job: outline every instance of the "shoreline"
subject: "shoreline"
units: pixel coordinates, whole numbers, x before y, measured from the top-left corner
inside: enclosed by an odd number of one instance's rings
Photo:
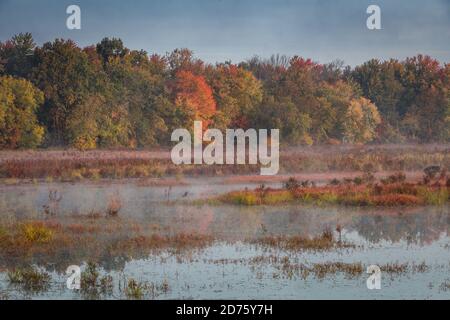
[[[158,177],[129,178],[131,177],[117,178],[101,178],[97,179],[87,178],[76,179],[72,180],[68,179],[54,179],[42,178],[38,179],[22,178],[0,178],[0,187],[39,184],[87,184],[91,185],[112,184],[133,184],[145,186],[184,186],[194,185],[205,181],[212,182],[219,185],[246,184],[277,184],[285,182],[292,177],[299,180],[309,180],[321,184],[333,179],[355,178],[363,174],[363,171],[334,171],[336,172],[296,173],[284,173],[273,176],[264,176],[252,174],[228,174],[220,176],[209,176],[203,177],[196,175],[182,175],[180,178],[174,175],[157,178]],[[416,182],[420,180],[423,175],[422,171],[404,171],[407,181],[412,182]],[[385,178],[399,171],[384,171],[382,172],[377,172],[373,175],[378,179]]]

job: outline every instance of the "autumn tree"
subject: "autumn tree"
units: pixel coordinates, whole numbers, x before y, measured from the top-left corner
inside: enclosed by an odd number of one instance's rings
[[[312,120],[312,134],[317,142],[322,143],[332,141],[329,139],[342,140],[344,135],[343,120],[343,115],[345,115],[352,100],[359,97],[360,93],[357,86],[351,83],[339,80],[334,83],[325,82],[321,83],[317,90],[316,94],[319,100],[319,105],[313,115]]]
[[[402,83],[405,88],[405,92],[400,102],[400,110],[404,117],[401,123],[404,129],[410,132],[415,132],[413,135],[422,141],[441,140],[445,140],[446,122],[446,117],[448,105],[447,93],[449,89],[448,83],[446,80],[446,70],[440,65],[438,61],[428,56],[419,55],[405,60],[404,64],[404,73],[402,77]]]
[[[447,105],[445,114],[444,127],[445,129],[443,133],[444,135],[444,141],[450,141],[450,64],[446,64],[444,70],[445,77],[444,78],[444,82],[446,95]]]
[[[172,74],[172,76],[176,76],[179,71],[188,71],[196,75],[202,75],[204,70],[204,63],[200,59],[196,59],[192,51],[183,47],[182,49],[176,49],[165,57],[167,61]]]
[[[360,98],[358,99],[353,99],[347,109],[343,117],[344,141],[352,143],[364,143],[372,141],[376,136],[376,127],[380,124],[381,120],[379,113],[375,105],[365,98]]]
[[[10,76],[0,77],[0,148],[32,148],[40,145],[44,136],[44,128],[37,121],[36,113],[41,104],[43,103],[44,97],[42,92],[36,88],[28,80],[14,78]]]
[[[174,103],[177,107],[187,111],[190,115],[191,120],[200,120],[205,121],[205,128],[216,112],[216,103],[214,99],[212,90],[203,76],[195,75],[192,72],[183,70],[178,72],[172,84],[172,95]]]
[[[335,60],[331,62],[323,65],[321,70],[320,75],[321,80],[331,84],[333,84],[340,80],[343,80],[345,67],[344,69],[344,61],[340,60]]]
[[[410,137],[420,139],[418,140],[428,142],[433,141],[444,141],[448,139],[447,132],[448,128],[448,124],[447,120],[449,107],[448,90],[439,85],[439,86],[428,88],[419,93],[410,108],[401,124],[409,131]]]
[[[84,102],[76,106],[69,116],[67,123],[68,137],[70,145],[80,150],[96,149],[99,135],[99,114],[103,108],[104,102],[103,97],[87,97]]]
[[[380,141],[398,142],[407,139],[426,141],[437,140],[445,140],[445,114],[447,105],[445,96],[449,86],[445,81],[445,70],[438,61],[428,56],[418,55],[401,62],[394,60],[381,62],[377,60],[371,60],[355,68],[351,76],[362,88],[364,96],[374,102],[377,106],[383,119],[380,132]]]
[[[2,128],[2,147],[36,146],[42,142],[44,130],[48,144],[67,145],[83,149],[120,146],[129,147],[146,147],[170,144],[170,132],[179,127],[192,128],[192,120],[201,120],[220,129],[229,127],[278,128],[285,143],[306,144],[345,141],[354,143],[419,141],[424,142],[437,141],[448,142],[450,138],[450,66],[441,64],[429,56],[418,55],[401,61],[392,59],[384,61],[373,59],[353,68],[338,60],[323,65],[298,56],[273,55],[268,60],[256,57],[236,65],[229,62],[210,65],[195,57],[191,50],[177,49],[165,55],[126,48],[120,38],[105,38],[98,44],[80,48],[72,41],[58,39],[37,47],[30,33],[24,33],[0,44],[0,74],[3,78],[1,98],[0,121]],[[40,90],[45,97],[42,104]]]
[[[82,103],[76,106],[67,119],[67,133],[70,145],[81,150],[93,149],[97,147],[107,147],[130,146],[131,127],[127,108],[111,104],[112,101],[101,95],[93,95],[87,97]]]
[[[283,55],[274,55],[269,59],[262,59],[258,57],[254,57],[240,64],[239,66],[249,71],[263,84],[264,94],[267,96],[271,96],[276,97],[281,96],[281,88],[283,84],[286,80],[286,73],[289,67],[291,58]]]
[[[208,81],[211,85],[218,110],[224,118],[224,122],[218,127],[239,127],[243,128],[248,127],[250,121],[249,117],[257,105],[261,103],[263,95],[263,91],[261,83],[254,77],[252,73],[240,67],[229,63],[219,64],[215,67],[207,68],[207,73]]]

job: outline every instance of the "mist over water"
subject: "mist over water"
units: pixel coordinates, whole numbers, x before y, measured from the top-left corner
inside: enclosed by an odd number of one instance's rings
[[[177,253],[170,248],[141,255],[93,256],[104,274],[112,275],[116,283],[113,294],[102,297],[107,299],[120,297],[119,283],[125,276],[154,283],[168,282],[170,291],[151,297],[155,299],[204,298],[283,299],[314,298],[431,298],[444,299],[450,297],[449,292],[441,285],[448,280],[450,265],[449,256],[450,250],[450,210],[448,206],[385,209],[375,208],[317,207],[302,205],[270,206],[194,205],[191,200],[205,198],[232,190],[250,188],[252,184],[217,184],[210,179],[192,179],[190,185],[148,187],[138,185],[134,182],[114,184],[74,184],[60,183],[31,185],[3,186],[0,195],[0,209],[6,214],[1,218],[22,221],[29,219],[47,220],[42,208],[48,201],[49,190],[57,190],[61,198],[56,219],[63,224],[87,214],[89,210],[104,211],[109,197],[113,194],[124,199],[118,222],[125,224],[130,220],[142,226],[151,226],[164,235],[187,234],[200,234],[212,236],[214,241],[204,247],[188,247]],[[339,272],[322,277],[310,276],[304,278],[288,273],[285,268],[295,268],[301,265],[327,264],[331,261],[350,264],[362,263],[364,268],[370,265],[408,264],[408,271],[396,274],[384,273],[382,290],[371,291],[366,288],[367,275],[351,276]],[[332,230],[337,238],[336,225],[341,227],[341,240],[355,246],[321,251],[289,250],[265,245],[258,240],[268,236],[295,236],[316,237],[326,230]],[[84,298],[78,293],[64,288],[65,281],[64,266],[75,263],[85,268],[88,259],[78,260],[76,252],[41,265],[48,269],[52,277],[52,286],[48,291],[31,294],[31,298]],[[12,297],[22,297],[27,294],[8,284],[7,276],[4,271],[0,276],[0,290]],[[133,231],[125,231],[113,237],[125,239],[133,235]],[[419,272],[417,266],[426,263],[426,269]],[[0,259],[1,264],[12,262]],[[166,197],[170,189],[169,202]],[[104,240],[108,243],[108,235]]]

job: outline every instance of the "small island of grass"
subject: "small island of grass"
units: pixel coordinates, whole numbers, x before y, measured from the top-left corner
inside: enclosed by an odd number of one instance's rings
[[[217,200],[222,203],[251,206],[256,205],[274,205],[296,203],[301,203],[319,205],[375,206],[384,206],[388,207],[399,206],[444,205],[450,202],[450,181],[445,170],[439,170],[433,173],[426,169],[423,181],[407,182],[404,174],[400,172],[376,182],[372,174],[365,174],[361,177],[341,181],[334,179],[325,185],[317,186],[314,182],[306,181],[298,181],[294,178],[290,178],[281,189],[268,188],[262,185],[253,190],[233,191],[221,196]]]

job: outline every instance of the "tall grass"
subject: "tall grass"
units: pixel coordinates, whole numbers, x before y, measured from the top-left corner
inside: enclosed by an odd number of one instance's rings
[[[229,165],[225,166],[215,165],[196,165],[176,166],[171,162],[169,152],[133,151],[96,150],[87,152],[69,151],[45,151],[39,152],[17,151],[0,151],[0,178],[7,179],[56,179],[66,181],[78,181],[84,179],[97,180],[101,178],[132,178],[190,175],[213,176],[231,174],[259,174],[259,165]],[[435,165],[450,168],[450,147],[446,145],[402,146],[387,146],[382,145],[361,147],[343,146],[315,147],[305,148],[285,148],[280,151],[280,173],[312,173],[336,171],[419,171],[428,166]]]
[[[42,223],[36,222],[34,223],[26,223],[22,225],[20,229],[22,237],[27,241],[31,243],[39,243],[43,244],[48,243],[52,240],[54,236],[54,231],[47,227]]]

